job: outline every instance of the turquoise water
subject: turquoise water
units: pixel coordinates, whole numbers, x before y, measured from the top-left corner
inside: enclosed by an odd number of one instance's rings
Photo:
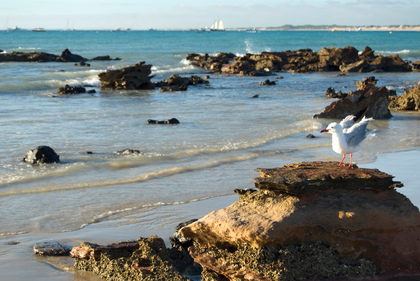
[[[356,90],[354,83],[374,74],[380,86],[386,86],[402,94],[404,89],[417,84],[420,80],[420,73],[389,73],[336,75],[339,73],[320,73],[302,74],[280,73],[275,86],[269,87],[258,86],[268,77],[246,77],[210,75],[210,86],[189,87],[187,92],[131,91],[102,91],[97,87],[100,83],[97,75],[104,71],[129,66],[141,61],[151,64],[155,82],[164,79],[175,73],[185,76],[202,75],[207,71],[189,66],[184,57],[190,53],[203,53],[231,52],[239,55],[269,51],[281,51],[308,48],[318,51],[327,46],[354,46],[360,51],[368,45],[378,54],[389,55],[397,53],[405,60],[420,61],[420,32],[290,32],[284,31],[255,33],[231,32],[200,33],[176,31],[136,31],[121,33],[86,31],[67,32],[49,31],[44,33],[24,32],[0,32],[0,49],[6,51],[42,51],[59,55],[65,49],[88,58],[104,55],[121,58],[122,61],[92,62],[89,68],[78,67],[71,63],[0,63],[0,235],[5,241],[18,240],[22,235],[36,233],[59,233],[82,229],[99,223],[123,220],[128,224],[137,224],[141,217],[152,225],[162,223],[168,214],[148,218],[151,209],[161,206],[176,206],[233,193],[234,188],[253,188],[254,168],[280,166],[291,162],[322,160],[340,160],[341,156],[331,151],[330,136],[318,134],[331,120],[313,120],[312,115],[320,112],[333,101],[325,98],[325,90],[330,87],[344,91]],[[389,120],[374,120],[369,127],[374,134],[354,156],[355,163],[374,165],[377,154],[403,151],[418,150],[420,139],[418,114],[397,113]],[[35,167],[22,162],[25,152],[40,145],[49,145],[59,154],[62,163]],[[98,92],[67,97],[50,97],[66,84],[75,85],[90,85]],[[155,126],[145,124],[148,119],[166,120],[175,117],[182,123],[174,126]],[[125,156],[114,153],[125,148],[142,150],[142,154]],[[306,139],[308,133],[316,135],[315,139]],[[256,94],[260,95],[259,99],[250,99]]]

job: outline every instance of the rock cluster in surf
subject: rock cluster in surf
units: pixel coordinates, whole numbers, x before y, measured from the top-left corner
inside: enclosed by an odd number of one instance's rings
[[[323,71],[360,72],[408,72],[413,71],[415,67],[404,61],[396,54],[389,56],[376,56],[370,47],[366,47],[359,56],[359,52],[355,47],[347,46],[343,48],[327,47],[316,53],[310,49],[302,49],[294,51],[272,52],[263,52],[260,54],[247,54],[244,56],[237,56],[233,54],[220,53],[215,56],[194,54],[189,54],[185,57],[193,65],[219,73],[224,73],[255,76],[260,76],[282,71],[290,71],[296,73],[318,72]]]
[[[101,56],[90,59],[82,57],[82,56],[71,53],[69,49],[65,49],[61,55],[56,55],[48,53],[42,52],[32,52],[28,53],[22,52],[12,52],[10,53],[0,52],[0,62],[85,62],[91,60],[121,60],[118,58],[113,59],[108,56]]]

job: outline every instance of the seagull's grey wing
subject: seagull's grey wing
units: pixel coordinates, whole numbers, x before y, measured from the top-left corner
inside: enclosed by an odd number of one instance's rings
[[[354,148],[352,147],[356,147],[366,138],[367,132],[367,126],[371,120],[374,120],[371,118],[367,118],[363,117],[363,118],[359,123],[355,124],[350,128],[349,128],[345,134],[346,136],[346,140],[349,147]]]
[[[347,116],[339,123],[343,129],[343,132],[346,132],[346,130],[353,126],[355,123],[355,116],[353,115],[349,115]]]

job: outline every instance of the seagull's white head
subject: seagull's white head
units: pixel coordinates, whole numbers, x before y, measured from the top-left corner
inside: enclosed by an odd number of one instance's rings
[[[331,123],[330,123],[327,128],[320,131],[322,133],[329,133],[333,134],[335,133],[342,132],[343,130],[340,124],[335,122]]]

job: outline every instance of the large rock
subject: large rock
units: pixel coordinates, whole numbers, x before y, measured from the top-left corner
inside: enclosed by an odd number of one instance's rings
[[[395,55],[387,56],[388,57],[383,56],[379,56],[375,58],[375,60],[370,63],[370,71],[373,72],[408,72],[412,71],[412,69],[408,62],[403,61],[399,56],[398,54],[393,54]]]
[[[160,92],[171,91],[185,91],[187,90],[189,85],[191,85],[195,86],[201,84],[206,86],[210,85],[209,81],[202,78],[198,76],[184,77],[182,77],[177,74],[174,74],[165,80],[159,81],[161,82],[154,83],[156,87],[159,87]]]
[[[366,77],[362,81],[356,82],[358,88],[355,92],[350,92],[345,98],[335,101],[328,105],[322,113],[313,115],[314,118],[327,118],[342,119],[363,109],[369,106],[369,110],[366,115],[375,119],[384,119],[392,117],[390,110],[388,108],[390,102],[388,97],[395,95],[395,91],[388,90],[386,87],[376,87],[376,79],[373,77]]]
[[[407,90],[407,89],[404,90],[404,94],[400,96],[391,97],[391,101],[388,107],[392,110],[402,110],[419,111],[420,109],[420,81],[418,85]]]
[[[359,58],[358,54],[358,50],[353,47],[348,46],[344,48],[340,48],[332,47],[324,48],[320,51],[318,53],[319,59],[321,64],[326,64],[336,69],[337,70],[339,70],[339,67],[343,64],[347,64],[356,62]]]
[[[217,278],[256,280],[358,280],[379,275],[379,280],[386,280],[394,276],[405,276],[403,280],[414,280],[420,276],[420,212],[409,200],[394,189],[402,184],[393,181],[391,176],[374,169],[355,169],[338,168],[338,162],[306,162],[286,165],[281,168],[267,169],[258,169],[261,176],[254,181],[258,190],[239,190],[239,201],[224,209],[215,211],[181,229],[180,233],[187,238],[193,239],[197,243],[189,250],[194,259],[203,266],[207,280],[222,280]]]
[[[38,146],[38,147],[34,149],[27,152],[23,160],[24,161],[33,164],[51,163],[55,163],[59,162],[59,156],[51,147],[47,146]]]
[[[145,62],[141,62],[129,67],[116,70],[109,70],[105,72],[99,74],[99,78],[101,83],[101,89],[124,90],[143,90],[154,89],[155,85],[151,81],[151,69],[152,65],[146,65]]]

